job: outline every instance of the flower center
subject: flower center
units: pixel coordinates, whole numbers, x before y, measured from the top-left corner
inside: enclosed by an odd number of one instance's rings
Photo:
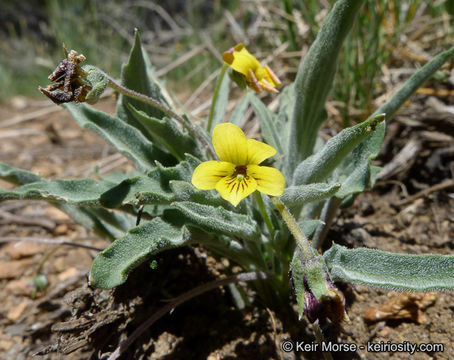
[[[239,181],[243,180],[243,178],[247,177],[247,166],[243,165],[242,165],[235,167],[235,171],[234,176],[236,176]]]

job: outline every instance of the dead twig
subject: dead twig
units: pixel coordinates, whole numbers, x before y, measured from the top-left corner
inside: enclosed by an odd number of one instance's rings
[[[428,195],[433,192],[439,191],[453,187],[454,187],[454,180],[449,180],[432,186],[422,190],[417,193],[406,198],[395,203],[395,205],[400,206],[406,205],[414,201],[419,198],[424,197]]]
[[[5,237],[0,237],[0,243],[13,242],[32,242],[49,244],[60,245],[66,245],[75,247],[79,247],[91,250],[100,251],[106,250],[103,248],[101,248],[90,245],[61,240],[43,238],[33,237],[12,237],[9,236]]]
[[[56,224],[55,222],[45,218],[40,219],[38,218],[32,218],[18,215],[12,214],[8,212],[0,210],[0,218],[1,218],[11,223],[19,224],[24,225],[32,225],[39,226],[46,229],[51,231],[55,228]]]
[[[226,278],[217,280],[204,284],[186,292],[176,298],[171,302],[162,307],[143,323],[124,341],[116,349],[109,357],[108,360],[113,360],[118,359],[121,354],[145,331],[155,322],[166,314],[174,309],[178,306],[193,298],[206,292],[232,283],[253,281],[260,279],[264,280],[270,277],[270,275],[263,272],[251,272],[249,273],[242,273]]]
[[[421,141],[417,139],[411,139],[392,160],[390,163],[386,164],[377,176],[376,179],[379,180],[387,179],[407,169],[412,165],[416,158],[422,147]]]

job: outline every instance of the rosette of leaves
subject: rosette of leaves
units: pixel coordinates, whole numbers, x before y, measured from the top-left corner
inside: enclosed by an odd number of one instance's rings
[[[286,226],[275,212],[271,201],[265,198],[265,207],[270,217],[272,229],[264,222],[255,201],[243,201],[236,209],[213,191],[199,191],[191,185],[192,173],[199,163],[210,159],[208,151],[194,135],[160,109],[122,94],[119,96],[116,115],[110,115],[83,104],[64,105],[80,126],[93,131],[136,165],[135,172],[110,174],[99,179],[47,180],[26,171],[0,163],[0,177],[19,186],[13,190],[0,190],[0,200],[29,199],[48,201],[67,213],[75,220],[98,234],[111,240],[112,244],[95,258],[90,273],[90,282],[96,287],[111,288],[123,283],[132,269],[149,260],[159,252],[174,247],[200,244],[214,255],[227,257],[247,271],[266,271],[276,275],[267,280],[268,288],[256,281],[257,290],[265,301],[272,300],[271,292],[286,301],[289,292],[288,272],[291,268],[301,316],[303,312],[304,294],[307,289],[320,298],[327,287],[319,286],[327,274],[332,280],[341,279],[377,286],[411,290],[450,289],[454,287],[452,272],[453,257],[432,255],[415,257],[366,249],[350,249],[334,246],[322,256],[317,253],[336,210],[351,203],[356,194],[373,186],[379,168],[370,163],[378,154],[384,136],[385,124],[414,91],[454,54],[454,48],[440,54],[413,75],[401,89],[383,106],[362,123],[345,129],[325,143],[318,136],[318,131],[326,116],[324,105],[333,82],[340,48],[352,25],[363,0],[339,0],[335,4],[299,69],[295,82],[285,87],[279,96],[280,110],[275,114],[253,93],[246,94],[228,120],[239,125],[248,107],[252,106],[260,123],[263,140],[275,148],[278,152],[273,165],[285,174],[287,187],[280,199],[288,207],[306,236],[312,239],[318,266],[308,270]],[[127,63],[122,68],[121,82],[123,86],[152,98],[167,107],[172,107],[161,84],[156,77],[136,32],[135,41]],[[229,87],[227,79],[220,86],[219,95],[213,100],[215,112],[214,124],[225,121]],[[198,130],[206,140],[210,134],[199,126]],[[135,225],[139,212],[141,216],[141,225]],[[378,266],[384,262],[390,265],[385,268]],[[370,267],[357,264],[376,264]]]

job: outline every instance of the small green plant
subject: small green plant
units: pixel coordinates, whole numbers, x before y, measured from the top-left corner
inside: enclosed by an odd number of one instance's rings
[[[341,47],[363,2],[359,0],[337,0],[299,69],[295,82],[282,89],[279,95],[274,93],[281,83],[270,69],[262,66],[241,44],[224,53],[224,65],[212,101],[212,110],[204,128],[196,125],[185,115],[179,115],[163,95],[162,84],[157,80],[146,54],[142,49],[138,31],[127,63],[122,68],[121,82],[117,82],[93,65],[80,66],[84,57],[70,51],[50,78],[56,82],[41,91],[55,102],[63,105],[80,125],[95,132],[135,164],[136,170],[130,173],[106,175],[99,180],[83,179],[49,181],[29,172],[0,163],[0,178],[21,186],[13,190],[1,190],[0,200],[21,199],[43,200],[54,204],[91,230],[111,240],[112,244],[97,256],[90,271],[90,281],[93,286],[106,289],[122,284],[134,268],[168,248],[199,244],[216,256],[226,257],[246,271],[265,274],[252,283],[263,301],[272,306],[288,303],[290,294],[289,273],[298,304],[300,318],[304,313],[312,323],[327,318],[336,323],[346,319],[343,296],[333,283],[337,279],[373,286],[410,291],[454,290],[454,256],[397,254],[365,248],[349,249],[335,244],[323,253],[319,251],[337,208],[348,206],[357,194],[373,186],[379,168],[371,164],[381,146],[385,129],[385,118],[389,119],[417,88],[454,55],[454,48],[441,53],[414,74],[390,100],[361,123],[345,129],[325,143],[318,136],[319,128],[326,118],[324,105],[332,86]],[[249,103],[258,117],[264,142],[247,138],[238,126]],[[116,115],[109,115],[84,104],[95,102],[109,85],[120,94]],[[248,91],[227,122],[225,111],[228,97],[227,70],[233,79]],[[255,93],[266,89],[279,98],[281,104],[277,113],[271,112]]]

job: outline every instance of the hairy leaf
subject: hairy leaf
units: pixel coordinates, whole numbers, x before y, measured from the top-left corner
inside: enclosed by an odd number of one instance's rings
[[[175,193],[170,186],[170,182],[174,180],[178,180],[187,182],[190,181],[194,168],[198,165],[199,161],[195,158],[187,155],[186,160],[173,167],[164,167],[158,163],[155,169],[152,170],[146,175],[137,176],[123,180],[121,183],[110,189],[101,195],[100,200],[103,205],[110,208],[114,208],[125,204],[134,205],[142,205],[144,204],[157,205],[169,204],[178,198],[179,194]]]
[[[185,227],[181,228],[158,217],[151,221],[132,229],[123,237],[117,240],[107,249],[102,252],[94,259],[90,273],[90,283],[96,287],[106,289],[114,287],[123,283],[131,271],[140,264],[148,259],[153,255],[161,251],[186,244],[191,240],[191,235],[189,230]]]
[[[429,254],[430,255],[416,255],[389,253],[384,251],[364,248],[350,249],[336,244],[323,255],[330,274],[333,279],[341,279],[366,285],[407,291],[454,290],[454,256]]]
[[[296,205],[301,206],[307,203],[328,198],[334,195],[339,189],[341,185],[339,184],[313,183],[313,184],[294,186],[289,187],[285,189],[283,195],[279,198],[288,206],[294,206]]]
[[[128,62],[122,66],[121,77],[121,84],[127,88],[150,97],[159,102],[166,104],[165,100],[161,94],[159,86],[152,81],[147,72],[147,63],[146,54],[142,48],[139,32],[136,28],[135,32],[134,43],[129,56]],[[141,111],[143,111],[150,116],[156,118],[161,119],[166,115],[161,110],[156,108],[151,105],[135,99],[120,95],[117,110],[119,117],[131,123],[131,125],[135,125],[135,121],[130,121],[131,117],[129,111],[126,107],[127,102],[135,108]]]
[[[288,172],[292,174],[297,164],[312,154],[313,149],[319,128],[325,118],[325,112],[324,107],[328,94],[331,89],[336,70],[338,55],[344,40],[352,27],[363,0],[338,0],[326,18],[316,38],[298,71],[295,84],[296,99],[291,123],[289,147],[287,153],[295,155],[288,157]]]
[[[272,112],[265,106],[261,100],[252,93],[248,93],[249,100],[255,111],[260,123],[261,129],[263,133],[263,137],[268,144],[272,146],[276,149],[278,154],[285,154],[283,149],[280,141],[280,137],[276,125],[277,115]]]
[[[176,202],[172,205],[181,212],[188,220],[190,224],[207,232],[221,233],[232,236],[236,236],[247,239],[257,239],[260,235],[259,229],[257,224],[253,219],[248,216],[229,211],[221,207],[216,207],[186,201],[182,202]]]
[[[140,111],[131,105],[127,106],[134,117],[149,133],[155,145],[159,144],[164,149],[172,154],[179,160],[183,160],[186,152],[197,157],[201,157],[201,152],[199,147],[193,136],[190,135],[187,131],[180,129],[178,124],[174,120],[167,117],[160,119],[151,117],[142,111]]]
[[[11,200],[42,200],[52,202],[86,206],[100,206],[99,199],[101,194],[115,185],[115,183],[104,181],[99,181],[91,179],[86,179],[64,180],[58,179],[54,181],[40,181],[27,184],[13,190],[0,190],[0,201]]]
[[[71,104],[64,105],[65,107],[81,127],[85,127],[93,131],[99,135],[117,150],[135,163],[140,169],[150,169],[154,167],[155,159],[167,164],[172,164],[174,161],[171,156],[158,149],[137,129],[123,122],[119,118],[94,109],[84,104],[77,105]]]
[[[53,203],[55,207],[61,210],[70,216],[73,220],[102,237],[112,240],[120,236],[131,227],[131,220],[132,216],[125,214],[121,216],[101,208],[81,208],[63,203]],[[0,164],[0,178],[17,185],[24,185],[44,181],[41,177],[25,170],[15,168],[5,164]]]
[[[250,103],[249,101],[249,97],[245,95],[235,107],[232,112],[231,117],[230,115],[229,122],[230,122],[240,127],[244,126],[245,119],[245,115]]]
[[[320,182],[327,178],[352,150],[371,133],[376,130],[378,124],[384,120],[384,115],[377,115],[359,124],[343,130],[338,134],[329,140],[321,150],[300,163],[296,169],[293,181],[293,185],[302,185],[316,182]],[[371,146],[377,144],[374,142]]]

